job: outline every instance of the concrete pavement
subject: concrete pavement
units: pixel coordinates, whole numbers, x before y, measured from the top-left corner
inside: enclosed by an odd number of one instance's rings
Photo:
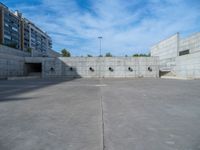
[[[53,79],[46,80],[36,79],[32,80],[4,81],[0,81],[0,149],[5,150],[79,150],[170,150],[174,150],[178,149],[185,150],[195,150],[200,149],[199,139],[200,135],[200,80],[178,80],[142,78],[140,79],[80,79],[75,80]]]

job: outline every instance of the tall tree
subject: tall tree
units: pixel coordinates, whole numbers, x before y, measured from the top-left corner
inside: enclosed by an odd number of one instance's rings
[[[63,57],[70,57],[71,55],[69,51],[65,49],[62,49],[61,52]]]
[[[87,57],[94,57],[92,55],[88,54]]]
[[[137,54],[133,54],[133,57],[150,57],[150,54],[141,54],[143,53],[139,54],[135,53]]]
[[[112,57],[112,54],[109,52],[105,54],[105,57]]]

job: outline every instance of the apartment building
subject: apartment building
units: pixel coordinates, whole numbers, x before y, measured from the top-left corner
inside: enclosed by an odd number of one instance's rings
[[[48,34],[43,31],[32,22],[27,19],[22,17],[22,14],[17,11],[13,12],[8,9],[8,7],[1,3],[0,4],[0,44],[1,44],[21,50],[31,52],[32,56],[47,56],[48,52],[48,50],[52,49],[52,42],[51,38]]]
[[[52,41],[50,37],[33,23],[30,21],[26,19],[23,19],[23,50],[31,50],[32,54],[32,56],[43,56],[47,55],[47,51],[51,49],[52,49]]]
[[[17,11],[14,13],[9,10],[8,7],[7,7],[1,3],[0,4],[0,43],[17,49],[21,49],[22,48],[21,41],[21,14]]]

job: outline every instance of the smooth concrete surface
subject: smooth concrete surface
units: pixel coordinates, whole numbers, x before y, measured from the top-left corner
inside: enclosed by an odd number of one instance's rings
[[[150,48],[151,54],[151,56],[159,56],[159,59],[162,60],[167,60],[171,58],[175,58],[178,54],[179,42],[179,35],[178,33],[166,39],[161,41],[158,43],[154,45]]]
[[[197,33],[183,39],[180,39],[179,44],[179,52],[182,51],[189,49],[190,53],[192,54],[198,52],[200,52],[200,32]]]
[[[41,73],[43,78],[67,77],[68,78],[77,78],[81,77],[88,78],[94,78],[98,77],[107,78],[117,78],[121,77],[125,78],[140,77],[159,77],[158,58],[156,57],[140,57],[136,58],[130,57],[69,57],[71,58],[63,57],[57,57],[59,58],[53,57],[54,58],[48,57],[24,57],[21,55],[15,55],[15,53],[5,53],[0,51],[0,78],[17,77],[22,76],[26,76],[34,72],[27,71],[33,69],[28,69],[27,63],[29,64],[40,63],[42,66]],[[24,54],[20,50],[19,54]]]
[[[151,47],[150,52],[151,50],[151,56],[159,56],[160,62],[160,63],[165,64],[163,63],[168,63],[178,56],[179,56],[179,52],[187,50],[189,50],[189,53],[192,54],[199,52],[200,52],[200,32],[199,32],[184,38],[180,38],[178,33],[164,40],[163,40]]]
[[[196,150],[200,149],[200,144],[199,140],[200,134],[200,80],[178,80],[162,79],[141,78],[137,79],[78,79],[74,80],[56,79],[43,79],[8,81],[0,81],[0,149],[3,150],[97,150]]]
[[[195,53],[191,54],[190,54],[177,57],[176,58],[176,66],[174,67],[174,71],[176,75],[176,76],[181,77],[190,78],[194,78],[192,79],[199,78],[200,80],[200,52]]]
[[[32,63],[36,63],[41,62],[39,63],[48,62],[49,58],[50,60],[55,59],[56,52],[54,55],[52,50],[49,50],[50,54],[49,52],[48,57],[31,57],[31,53],[25,52],[21,50],[8,47],[0,44],[0,79],[5,79],[11,77],[20,77],[27,76],[28,73],[27,72],[26,64],[24,63],[27,63],[27,59]],[[51,58],[52,57],[54,58]]]
[[[11,77],[16,76],[23,76],[24,74],[24,58],[19,56],[12,56],[5,54],[1,54],[0,52],[0,79],[3,78]]]
[[[30,53],[24,52],[21,50],[17,50],[13,48],[8,47],[0,44],[0,79],[3,78],[11,77],[16,76],[23,76],[24,74],[24,57],[29,57],[30,55]]]
[[[136,58],[132,57],[65,57],[53,58],[31,57],[25,57],[25,63],[42,63],[42,74],[43,78],[65,77],[70,78],[77,78],[81,77],[86,78],[95,78],[99,77],[104,78],[122,78],[145,77],[159,77],[158,58],[156,57],[140,57]],[[113,70],[109,70],[109,68],[112,68]],[[150,68],[150,70],[147,69]]]
[[[157,77],[159,76],[158,59],[157,57],[140,57],[136,58],[132,57],[69,57],[60,57],[56,59],[44,59],[43,64],[43,77],[59,77],[57,76],[74,77],[94,78],[98,77],[105,78],[122,78],[143,77]],[[29,58],[25,58],[28,62],[32,60]],[[54,68],[54,71],[51,71],[51,68]],[[109,70],[110,67],[113,70]]]
[[[1,54],[5,54],[15,56],[25,57],[29,57],[32,55],[30,53],[22,51],[22,50],[17,49],[13,48],[3,45],[0,44],[0,52]]]
[[[195,80],[193,78],[179,77],[171,75],[172,76],[168,75],[170,76],[167,75],[163,75],[165,76],[161,76],[160,78],[165,79],[169,79],[182,80]]]
[[[99,88],[94,87],[99,81],[84,81],[86,80],[77,81],[55,80],[57,81],[47,80],[33,80],[29,81],[21,80],[19,81],[0,81],[0,133],[0,149],[3,150],[101,150],[101,143],[102,139],[101,134],[101,116]]]
[[[174,73],[178,78],[186,78],[199,79],[200,77],[200,58],[199,60],[200,54],[200,32],[195,34],[194,34],[185,38],[179,38],[179,34],[178,33],[162,41],[155,45],[151,48],[151,56],[158,56],[159,58],[159,67],[160,71],[170,71]],[[186,50],[189,50],[189,54],[179,56],[179,53]]]

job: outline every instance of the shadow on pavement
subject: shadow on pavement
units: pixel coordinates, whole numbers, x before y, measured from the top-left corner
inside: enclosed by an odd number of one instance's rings
[[[79,79],[82,77],[78,77],[74,78],[56,78],[40,79],[36,79],[18,80],[0,80],[0,102],[17,101],[26,100],[30,100],[35,98],[33,97],[21,97],[20,99],[19,95],[25,93],[40,89],[45,88],[49,86],[55,85],[58,84],[65,82],[68,82],[74,80]],[[36,96],[37,98],[37,95]]]
[[[15,101],[24,100],[28,100],[32,99],[31,97],[23,98],[19,98],[19,96],[18,95],[43,88],[45,88],[49,86],[59,84],[63,82],[66,82],[78,79],[82,78],[81,77],[78,73],[76,68],[71,66],[69,66],[65,63],[57,58],[52,58],[47,60],[48,65],[45,66],[43,63],[43,65],[46,67],[42,67],[43,73],[44,73],[46,78],[42,79],[35,79],[15,80],[0,80],[0,102]],[[42,59],[37,60],[37,59],[33,61],[31,57],[29,62],[34,61],[31,63],[34,67],[33,63],[41,63]],[[33,72],[35,70],[33,69],[32,69]],[[58,71],[61,70],[61,72]],[[58,66],[56,65],[59,64]]]

